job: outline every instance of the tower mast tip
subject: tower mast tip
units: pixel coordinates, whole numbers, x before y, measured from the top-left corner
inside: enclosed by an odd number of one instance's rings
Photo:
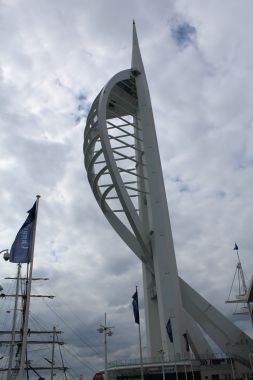
[[[132,58],[131,65],[132,69],[137,70],[140,72],[144,72],[144,69],[141,56],[138,40],[137,34],[135,21],[133,19],[133,25],[132,44]]]

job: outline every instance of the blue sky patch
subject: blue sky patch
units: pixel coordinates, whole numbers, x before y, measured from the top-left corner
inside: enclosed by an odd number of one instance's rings
[[[80,93],[77,98],[78,100],[82,102],[83,101],[85,101],[87,97],[86,97],[85,93],[81,92]]]
[[[216,193],[219,198],[225,198],[226,196],[226,192],[225,192],[221,190]]]
[[[186,22],[183,22],[176,25],[171,28],[171,34],[173,39],[176,43],[177,45],[181,47],[185,47],[192,43],[196,35],[197,31],[195,27],[191,25]]]
[[[187,183],[184,182],[183,179],[182,179],[178,176],[177,176],[173,178],[172,181],[178,183],[178,188],[180,192],[189,192],[190,190],[190,188]]]
[[[75,114],[74,112],[75,123],[78,124],[81,120],[81,119],[86,117],[88,113],[90,108],[90,104],[87,100],[87,97],[84,90],[82,90],[77,96],[77,106]]]

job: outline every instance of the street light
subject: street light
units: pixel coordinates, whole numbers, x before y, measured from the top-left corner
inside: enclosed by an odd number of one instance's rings
[[[107,365],[108,361],[107,360],[107,336],[111,336],[113,335],[113,331],[111,329],[115,327],[111,326],[107,326],[106,323],[106,312],[105,314],[105,318],[104,325],[100,324],[100,327],[96,330],[100,333],[104,333],[104,355],[105,365],[105,369],[104,374],[105,372],[105,379],[103,380],[108,380]]]
[[[8,261],[10,257],[9,250],[7,249],[3,249],[5,250],[0,251],[0,254],[3,254],[3,257],[5,261]],[[3,292],[2,294],[3,289],[4,290],[2,286],[0,284],[0,290],[1,294],[0,295],[3,299],[5,296]]]
[[[5,250],[0,251],[0,254],[3,254],[3,257],[5,261],[8,261],[10,258],[10,254],[8,249],[3,249]]]
[[[159,351],[159,352],[161,355],[162,372],[162,374],[163,380],[165,380],[165,375],[164,360],[164,350],[162,349],[160,350]]]

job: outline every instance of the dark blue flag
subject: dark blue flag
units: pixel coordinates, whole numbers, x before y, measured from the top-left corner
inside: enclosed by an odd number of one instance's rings
[[[33,237],[33,232],[35,223],[36,209],[36,201],[32,208],[28,212],[28,216],[25,222],[20,229],[17,234],[14,242],[12,245],[10,252],[10,262],[17,263],[29,263],[31,260],[32,243]]]
[[[170,342],[173,343],[173,335],[172,331],[171,320],[169,319],[166,325],[166,329],[169,337]]]
[[[236,243],[235,242],[234,250],[238,250],[238,247]]]
[[[186,351],[189,352],[190,350],[190,348],[188,338],[187,333],[184,333],[183,336],[185,340],[186,347]]]
[[[138,293],[136,288],[136,291],[132,297],[133,299],[132,303],[134,316],[135,320],[135,323],[140,324],[139,314],[138,297]]]

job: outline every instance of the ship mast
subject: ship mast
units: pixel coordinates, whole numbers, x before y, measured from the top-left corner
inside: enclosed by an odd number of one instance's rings
[[[236,315],[249,313],[252,325],[253,327],[253,321],[252,308],[250,304],[249,293],[250,288],[247,287],[244,271],[241,262],[239,254],[239,249],[236,243],[235,244],[234,250],[236,251],[237,259],[237,263],[234,276],[233,279],[230,289],[229,293],[228,298],[225,302],[226,303],[232,303],[236,304],[236,306],[238,306],[238,304],[243,304],[242,309],[244,310],[238,311],[237,312],[237,307],[236,308],[233,314]],[[231,294],[236,285],[236,281],[237,283],[237,294],[236,294],[234,299],[231,299]]]
[[[23,339],[24,323],[24,319],[23,317],[20,330],[17,325],[17,314],[19,310],[19,299],[26,299],[25,293],[20,292],[21,286],[20,287],[21,281],[27,282],[27,277],[21,277],[21,264],[18,264],[18,268],[17,277],[8,277],[4,279],[16,280],[16,290],[15,294],[4,294],[4,297],[15,297],[15,304],[13,313],[12,330],[10,331],[0,331],[0,336],[11,334],[11,340],[0,339],[0,345],[10,345],[8,368],[1,368],[0,372],[7,372],[7,380],[17,379],[20,374],[20,362]],[[37,371],[46,370],[50,371],[57,370],[63,370],[64,372],[68,369],[64,365],[60,366],[55,366],[54,360],[55,352],[55,345],[61,346],[65,343],[58,340],[58,335],[62,333],[54,328],[48,331],[32,330],[28,328],[27,338],[34,335],[46,335],[50,334],[52,338],[45,340],[29,338],[26,342],[26,346],[29,345],[41,344],[52,345],[52,358],[49,362],[50,366],[37,367],[32,367],[27,359],[27,350],[26,348],[23,376],[25,371],[31,370],[38,375]],[[55,298],[51,295],[36,295],[30,294],[30,298]],[[17,345],[16,356],[16,365],[13,364],[15,347]],[[32,278],[32,281],[41,280],[49,280],[46,278]],[[25,308],[25,302],[24,302],[21,309],[22,314],[25,315],[24,306]]]
[[[8,367],[0,369],[0,371],[7,371],[7,380],[17,379],[18,380],[23,380],[25,370],[31,370],[38,374],[36,370],[51,370],[51,379],[53,376],[53,369],[61,369],[65,372],[67,368],[63,366],[59,367],[54,367],[55,337],[62,332],[56,330],[54,326],[53,331],[32,331],[29,327],[29,321],[30,301],[31,297],[39,297],[54,298],[54,296],[48,295],[31,295],[32,280],[48,280],[44,278],[33,278],[34,247],[36,230],[37,219],[39,200],[40,196],[38,194],[33,209],[29,210],[29,215],[26,221],[21,228],[13,244],[15,252],[11,251],[10,256],[7,249],[8,256],[5,255],[3,259],[18,263],[17,276],[13,278],[8,277],[8,279],[16,280],[16,289],[15,294],[2,294],[2,298],[11,297],[15,297],[15,302],[13,316],[12,327],[12,331],[0,331],[0,335],[11,335],[11,340],[0,339],[0,345],[10,345]],[[50,367],[42,367],[32,368],[27,358],[27,344],[52,344],[52,362]],[[31,334],[48,334],[48,333],[53,335],[53,340],[28,340]],[[22,323],[19,331],[17,327],[17,316],[19,301],[22,298]],[[29,231],[24,232],[25,228],[29,229],[28,225],[33,223],[32,230],[31,241],[29,242],[29,238],[24,244],[24,233],[28,237]],[[25,278],[21,278],[21,263],[27,263],[26,272],[27,274]],[[21,249],[28,250],[29,243],[31,243],[29,255],[24,258],[20,253]],[[14,351],[15,345],[17,345],[16,358],[16,363],[14,367],[13,363]],[[20,292],[20,283],[25,280],[24,293]],[[30,212],[35,208],[34,220],[32,216],[32,220]],[[57,343],[59,346],[65,344],[57,339]],[[16,338],[19,333],[20,339]]]
[[[11,378],[12,367],[13,359],[14,348],[15,344],[16,330],[17,317],[18,301],[19,288],[20,282],[21,265],[20,262],[17,266],[17,276],[16,283],[15,302],[13,316],[12,326],[11,341],[10,349],[9,354],[8,371],[7,376],[7,380],[10,380]]]
[[[26,296],[24,299],[24,316],[22,334],[23,334],[22,339],[22,344],[20,362],[20,367],[18,376],[18,380],[22,380],[23,376],[27,347],[28,321],[29,317],[30,301],[31,289],[33,269],[34,255],[34,251],[36,231],[37,220],[39,201],[40,196],[38,195],[35,197],[37,198],[36,203],[35,219],[32,237],[32,247],[31,252],[30,263],[27,264],[27,273],[28,271],[28,266],[29,268],[29,273],[26,284]]]

